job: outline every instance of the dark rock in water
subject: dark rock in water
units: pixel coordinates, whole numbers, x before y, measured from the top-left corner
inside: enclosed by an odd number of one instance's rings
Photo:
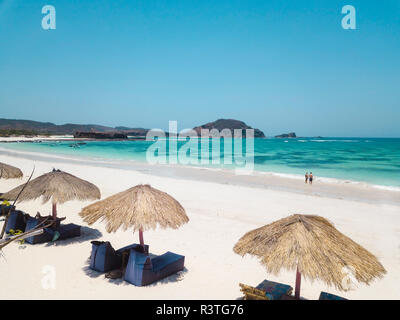
[[[297,137],[295,133],[294,132],[290,132],[292,133],[283,134],[275,136],[275,138],[295,138]]]
[[[74,138],[80,138],[99,139],[126,139],[128,138],[125,134],[113,132],[75,132],[74,134]]]
[[[149,130],[150,129],[139,128],[135,128],[137,129],[133,129],[123,130],[120,132],[128,136],[137,137],[145,137],[147,134]]]
[[[234,133],[234,129],[237,129],[242,130],[242,137],[246,137],[246,129],[253,129],[253,128],[249,126],[245,123],[241,121],[232,119],[221,119],[193,128],[194,132],[195,130],[200,137],[201,133],[201,129],[206,129],[210,130],[215,129],[219,131],[220,132],[225,129],[231,130],[230,131],[233,137]],[[264,138],[265,136],[263,132],[262,131],[258,129],[254,129],[254,134],[254,138]]]

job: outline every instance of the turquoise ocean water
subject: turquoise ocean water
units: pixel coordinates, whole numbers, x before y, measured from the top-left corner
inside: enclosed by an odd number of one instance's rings
[[[254,139],[254,169],[258,171],[269,172],[288,175],[299,175],[303,176],[306,171],[311,172],[317,177],[322,177],[356,181],[385,186],[400,187],[400,139],[368,138],[299,138],[295,139]],[[1,143],[0,147],[23,151],[32,151],[78,157],[85,157],[103,159],[133,160],[146,163],[146,151],[155,142],[149,141],[85,141],[85,144],[74,147],[72,141],[49,142],[43,141],[39,143]],[[224,146],[222,141],[219,155],[212,152],[211,141],[208,152],[209,159],[220,160],[220,164],[202,164],[207,167],[220,167],[230,169],[241,165],[231,164],[224,164]],[[193,160],[202,156],[207,159],[205,155],[206,148],[202,148],[200,138],[198,144],[199,152],[190,155]],[[178,150],[185,145],[186,141],[178,141]],[[166,149],[165,156],[169,154],[168,143],[164,141]],[[242,153],[245,149],[245,140],[242,140]],[[191,162],[190,166],[197,165]],[[237,149],[232,148],[237,154]]]

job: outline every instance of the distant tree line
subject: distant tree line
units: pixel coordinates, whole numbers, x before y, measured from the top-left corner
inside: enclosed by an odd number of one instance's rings
[[[0,129],[0,135],[1,137],[20,136],[36,136],[40,135],[44,136],[48,136],[52,135],[48,132],[39,132],[34,130],[14,129]]]

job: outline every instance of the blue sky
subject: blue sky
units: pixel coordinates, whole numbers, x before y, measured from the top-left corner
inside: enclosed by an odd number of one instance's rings
[[[166,128],[169,120],[178,120],[179,130],[221,118],[240,119],[270,135],[291,131],[303,136],[400,136],[400,0],[368,1],[256,0],[144,0],[140,1],[98,0],[0,0],[0,117],[48,121],[60,124],[68,122],[155,128]],[[357,30],[345,30],[341,27],[342,7],[348,3],[356,8]],[[43,30],[41,9],[46,3],[56,7],[57,30]]]

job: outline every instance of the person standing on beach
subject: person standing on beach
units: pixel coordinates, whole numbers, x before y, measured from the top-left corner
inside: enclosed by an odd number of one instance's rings
[[[309,177],[308,172],[306,172],[305,177],[305,182],[307,185]]]
[[[313,180],[313,176],[312,172],[310,172],[309,177],[308,181],[309,179],[309,184],[312,184]]]

